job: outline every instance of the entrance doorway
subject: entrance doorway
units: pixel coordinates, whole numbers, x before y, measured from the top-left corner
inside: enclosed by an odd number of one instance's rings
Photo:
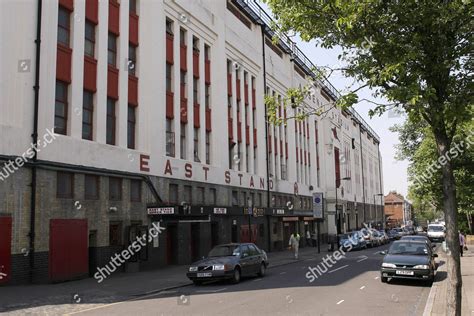
[[[177,242],[178,238],[177,231],[177,225],[175,224],[169,224],[166,229],[166,243],[167,247],[166,254],[166,261],[168,265],[172,265],[177,264],[177,248],[178,244]]]
[[[191,226],[191,257],[193,262],[198,260],[197,259],[199,258],[200,244],[200,224],[198,223],[192,223]]]

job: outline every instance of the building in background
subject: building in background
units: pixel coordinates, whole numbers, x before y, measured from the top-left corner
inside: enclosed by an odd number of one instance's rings
[[[388,195],[385,198],[385,210],[386,222],[388,227],[398,227],[408,225],[412,225],[412,215],[413,217],[412,205],[409,201],[405,199],[403,195],[399,194],[395,191],[390,191]]]
[[[0,111],[0,156],[1,166],[0,197],[1,267],[8,276],[0,283],[54,282],[91,276],[117,253],[128,247],[157,221],[166,229],[119,268],[125,270],[153,269],[172,264],[187,264],[207,253],[213,245],[234,241],[252,241],[267,251],[283,250],[292,231],[315,231],[317,225],[313,216],[313,193],[323,193],[324,213],[319,232],[323,244],[332,235],[361,227],[365,223],[382,226],[384,222],[381,164],[378,136],[354,109],[343,111],[332,106],[340,95],[328,81],[316,79],[311,61],[285,36],[277,45],[271,40],[270,19],[254,1],[158,1],[124,0],[95,1],[43,0],[41,12],[36,2],[2,2],[1,19],[11,28],[2,30],[2,38],[15,45],[1,46],[3,72],[12,75],[2,77]],[[324,108],[328,114],[279,126],[265,125],[264,93],[274,95],[281,103],[287,88],[307,85],[310,76],[317,82],[304,102],[307,106]],[[293,108],[280,106],[278,116],[289,117],[298,114]],[[34,138],[38,136],[37,155],[33,157]]]

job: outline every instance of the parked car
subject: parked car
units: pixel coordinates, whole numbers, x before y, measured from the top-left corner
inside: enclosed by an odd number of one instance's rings
[[[401,237],[399,233],[394,229],[393,229],[388,232],[388,235],[391,240],[399,240]]]
[[[432,249],[437,247],[436,246],[436,245],[431,242],[427,236],[418,235],[414,236],[404,236],[400,239],[405,241],[409,240],[414,241],[422,241],[427,243]]]
[[[381,230],[377,232],[379,232],[379,233],[382,237],[383,244],[386,244],[390,242],[390,239],[388,235],[385,231]]]
[[[341,247],[345,250],[348,249],[348,243],[350,243],[352,249],[358,249],[367,248],[367,244],[364,238],[364,237],[360,231],[355,231],[348,233],[339,235],[339,247]]]
[[[429,239],[433,242],[440,242],[444,241],[445,237],[445,226],[441,224],[429,224],[428,226],[427,235]]]
[[[264,250],[259,249],[254,243],[233,243],[215,246],[209,253],[208,257],[193,263],[188,270],[187,276],[194,284],[199,285],[206,281],[213,280],[229,279],[234,283],[240,282],[242,276],[258,275],[263,277],[269,264],[267,256]]]
[[[377,242],[370,230],[366,228],[364,228],[359,232],[363,235],[364,239],[365,240],[368,247],[373,247],[377,245]]]
[[[380,233],[380,232],[374,229],[371,229],[371,232],[373,236],[376,241],[376,244],[379,246],[384,244],[384,238]]]
[[[381,251],[380,253],[385,255],[381,267],[381,281],[385,283],[390,278],[419,279],[432,283],[434,278],[436,267],[435,259],[437,256],[425,241],[400,240],[398,241],[394,241],[388,251]]]
[[[405,231],[401,228],[397,227],[393,229],[398,235],[399,237],[400,238],[405,235],[406,235]]]

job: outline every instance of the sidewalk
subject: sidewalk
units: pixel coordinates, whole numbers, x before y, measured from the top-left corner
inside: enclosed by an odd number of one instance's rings
[[[119,273],[108,278],[99,284],[92,278],[55,284],[8,286],[0,287],[0,312],[14,312],[23,314],[27,312],[37,314],[47,314],[42,308],[47,306],[49,314],[57,314],[71,311],[71,304],[76,305],[75,311],[93,307],[99,304],[112,303],[129,299],[139,296],[186,286],[192,284],[186,276],[188,266],[173,266],[150,271],[131,273]],[[307,259],[321,257],[327,254],[327,245],[321,248],[321,253],[317,255],[317,248],[300,248],[299,260],[295,260],[291,251],[285,251],[268,253],[269,263],[269,269]]]
[[[446,258],[444,253],[441,249],[438,251],[440,263],[444,263],[439,266],[436,277],[429,295],[423,316],[442,316],[446,315],[446,300],[448,280],[447,279],[447,271]],[[462,289],[462,306],[461,315],[474,315],[474,244],[468,245],[469,250],[464,252],[464,256],[461,259]]]

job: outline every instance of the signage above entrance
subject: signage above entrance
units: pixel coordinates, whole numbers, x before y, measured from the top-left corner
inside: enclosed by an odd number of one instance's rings
[[[164,207],[162,208],[148,208],[147,211],[148,215],[166,215],[175,214],[174,207]]]

